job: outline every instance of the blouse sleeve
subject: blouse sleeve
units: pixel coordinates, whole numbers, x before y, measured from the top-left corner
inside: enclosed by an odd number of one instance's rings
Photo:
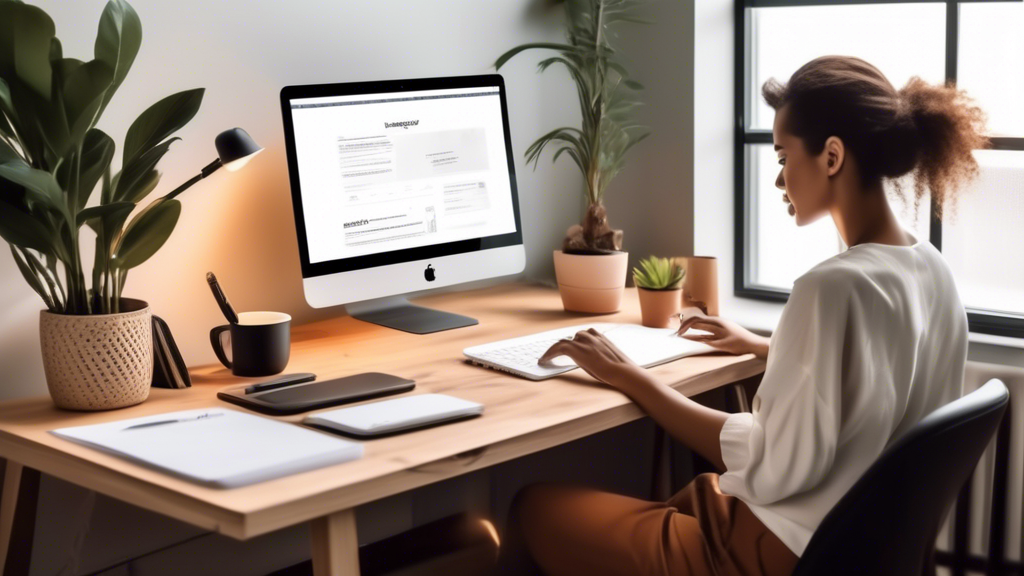
[[[726,472],[720,476],[720,486],[723,491],[755,504],[767,504],[813,488],[829,471],[834,460],[841,421],[841,386],[844,349],[846,345],[850,290],[849,279],[836,278],[836,274],[817,274],[812,271],[797,280],[777,328],[772,335],[765,373],[752,405],[753,412],[731,414],[725,422],[720,435],[721,449]]]

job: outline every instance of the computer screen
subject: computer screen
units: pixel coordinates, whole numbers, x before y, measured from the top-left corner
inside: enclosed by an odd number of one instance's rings
[[[294,87],[282,92],[292,174],[293,192],[305,277],[327,274],[522,243],[502,83],[497,76],[476,77]],[[454,87],[439,87],[453,84],[479,84]]]

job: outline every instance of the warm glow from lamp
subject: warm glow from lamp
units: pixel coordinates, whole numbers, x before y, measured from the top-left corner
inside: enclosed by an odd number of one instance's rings
[[[261,149],[249,155],[230,162],[224,164],[225,169],[232,172],[236,171],[240,169],[250,162],[256,155],[263,151],[262,147]]]
[[[496,545],[496,546],[500,548],[500,539],[495,527],[489,520],[485,519],[480,520],[482,526],[486,529],[492,538]]]

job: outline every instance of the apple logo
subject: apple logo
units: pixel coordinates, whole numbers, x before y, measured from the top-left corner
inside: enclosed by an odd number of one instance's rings
[[[425,269],[424,274],[426,281],[431,282],[435,280],[435,270],[431,267],[433,266],[428,264],[428,267]]]

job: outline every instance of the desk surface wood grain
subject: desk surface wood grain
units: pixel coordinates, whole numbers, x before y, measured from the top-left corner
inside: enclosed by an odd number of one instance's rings
[[[77,426],[193,408],[217,407],[242,410],[215,398],[218,390],[252,383],[253,379],[236,378],[220,365],[193,368],[193,387],[186,390],[154,389],[148,401],[126,409],[95,413],[66,412],[55,408],[48,396],[0,403],[0,456],[139,506],[240,539],[255,536],[577,439],[640,418],[643,414],[627,397],[597,382],[579,370],[546,381],[534,382],[467,364],[460,351],[468,346],[585,322],[640,322],[636,290],[627,290],[622,311],[615,315],[594,316],[565,313],[555,289],[517,283],[466,292],[440,294],[418,300],[420,304],[479,318],[477,326],[420,336],[379,327],[346,316],[293,328],[292,356],[286,372],[314,372],[322,380],[368,371],[386,372],[416,380],[417,388],[410,394],[445,393],[485,404],[483,417],[406,434],[366,441],[362,459],[231,490],[205,488],[55,437],[47,432],[58,427]],[[765,363],[753,357],[713,353],[684,359],[651,369],[657,376],[688,396],[762,373]],[[279,418],[296,423],[305,415]]]

